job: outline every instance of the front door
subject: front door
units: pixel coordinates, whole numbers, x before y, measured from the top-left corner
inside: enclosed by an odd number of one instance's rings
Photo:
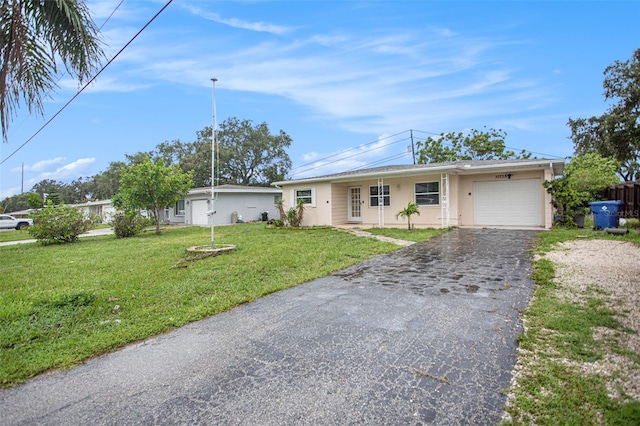
[[[361,187],[350,187],[349,190],[348,213],[348,221],[355,221],[359,222],[362,221],[361,211],[362,209],[361,191]]]

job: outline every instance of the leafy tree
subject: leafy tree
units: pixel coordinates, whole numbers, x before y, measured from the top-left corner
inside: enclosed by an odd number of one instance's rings
[[[291,145],[292,139],[281,129],[278,134],[271,134],[266,122],[254,126],[251,120],[242,120],[232,117],[223,122],[217,135],[220,176],[220,183],[226,183],[244,185],[268,185],[274,181],[283,180],[291,167],[291,161],[285,150]],[[209,128],[207,134],[211,138],[211,129]]]
[[[584,155],[573,158],[570,163],[566,165],[562,177],[549,181],[545,181],[544,185],[553,197],[553,202],[559,215],[564,216],[568,219],[577,214],[583,214],[586,210],[590,201],[596,201],[604,199],[604,192],[607,187],[620,181],[617,172],[620,166],[614,159],[604,157],[594,153],[589,153]]]
[[[491,129],[484,131],[474,129],[468,134],[458,132],[442,133],[437,139],[430,137],[423,142],[417,141],[418,164],[452,162],[465,160],[523,159],[530,158],[531,154],[523,150],[518,154],[506,148],[505,143],[506,131]]]
[[[78,78],[80,82],[89,78],[100,63],[103,55],[96,29],[83,0],[0,0],[0,121],[3,139],[6,143],[9,122],[19,105],[24,102],[31,112],[43,113],[43,100],[56,86],[56,75],[58,71],[58,61],[62,62],[67,72]]]
[[[59,189],[60,197],[65,204],[74,204],[87,202],[90,197],[92,185],[91,181],[83,181],[82,176],[68,184],[61,185]]]
[[[5,198],[2,202],[2,211],[10,213],[11,212],[26,210],[30,208],[29,201],[29,197],[31,193],[25,193],[16,195]],[[40,203],[38,207],[42,207],[42,202],[40,199]]]
[[[400,211],[396,214],[396,219],[399,217],[405,217],[407,218],[408,228],[409,232],[411,229],[411,216],[416,215],[420,215],[420,211],[418,205],[410,201],[404,209]]]
[[[107,170],[92,177],[90,181],[89,193],[91,199],[98,200],[102,200],[111,199],[118,191],[122,169],[126,167],[126,163],[121,161],[110,162]]]
[[[166,207],[173,204],[185,195],[192,186],[192,172],[185,173],[177,166],[166,166],[163,161],[153,162],[147,157],[143,162],[122,169],[119,192],[113,198],[113,205],[127,212],[131,212],[140,209],[145,209],[152,215],[156,228],[156,233],[160,233],[160,212]]]
[[[587,118],[569,119],[568,124],[571,129],[575,152],[578,156],[591,152],[597,153],[604,157],[612,157],[620,163],[619,174],[625,181],[640,179],[640,49],[636,49],[630,60],[624,62],[616,61],[605,69],[604,73],[605,77],[603,82],[605,101],[618,100],[603,115]]]

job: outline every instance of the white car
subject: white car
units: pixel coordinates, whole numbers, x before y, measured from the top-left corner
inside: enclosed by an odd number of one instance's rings
[[[4,214],[0,214],[0,229],[14,229],[19,230],[24,227],[33,225],[33,220],[28,218],[21,218],[17,219],[13,216]]]

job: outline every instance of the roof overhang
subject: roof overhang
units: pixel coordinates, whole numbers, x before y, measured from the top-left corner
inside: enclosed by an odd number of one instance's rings
[[[266,187],[235,187],[231,188],[217,187],[213,189],[215,193],[244,194],[271,194],[275,195],[283,193],[280,188]],[[194,195],[211,194],[211,187],[203,187],[201,188],[194,188],[189,191],[187,195]]]
[[[440,174],[442,173],[464,175],[516,170],[541,170],[546,168],[552,171],[554,176],[558,176],[562,174],[564,169],[564,159],[556,159],[552,160],[546,159],[539,160],[536,159],[527,161],[518,161],[499,163],[488,162],[484,165],[482,162],[451,164],[433,165],[433,167],[411,167],[399,170],[362,170],[362,173],[354,173],[343,175],[338,174],[319,177],[277,182],[272,184],[276,186],[308,184],[313,183],[329,182],[336,183],[357,180],[385,178],[403,177],[428,174]]]

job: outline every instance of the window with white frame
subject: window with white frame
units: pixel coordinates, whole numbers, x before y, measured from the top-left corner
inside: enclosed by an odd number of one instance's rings
[[[439,205],[439,182],[436,181],[432,182],[415,183],[415,203],[418,205]]]
[[[305,204],[312,204],[313,199],[312,198],[312,190],[310,189],[304,189],[300,190],[296,190],[295,193],[295,205],[296,205],[301,201]]]
[[[185,214],[185,201],[186,200],[182,199],[176,202],[174,208],[174,215],[177,216],[184,216]]]
[[[369,191],[369,201],[370,199],[369,207],[378,207],[381,198],[384,206],[390,206],[390,192],[389,185],[382,185],[382,194],[379,194],[379,186],[370,186]]]

